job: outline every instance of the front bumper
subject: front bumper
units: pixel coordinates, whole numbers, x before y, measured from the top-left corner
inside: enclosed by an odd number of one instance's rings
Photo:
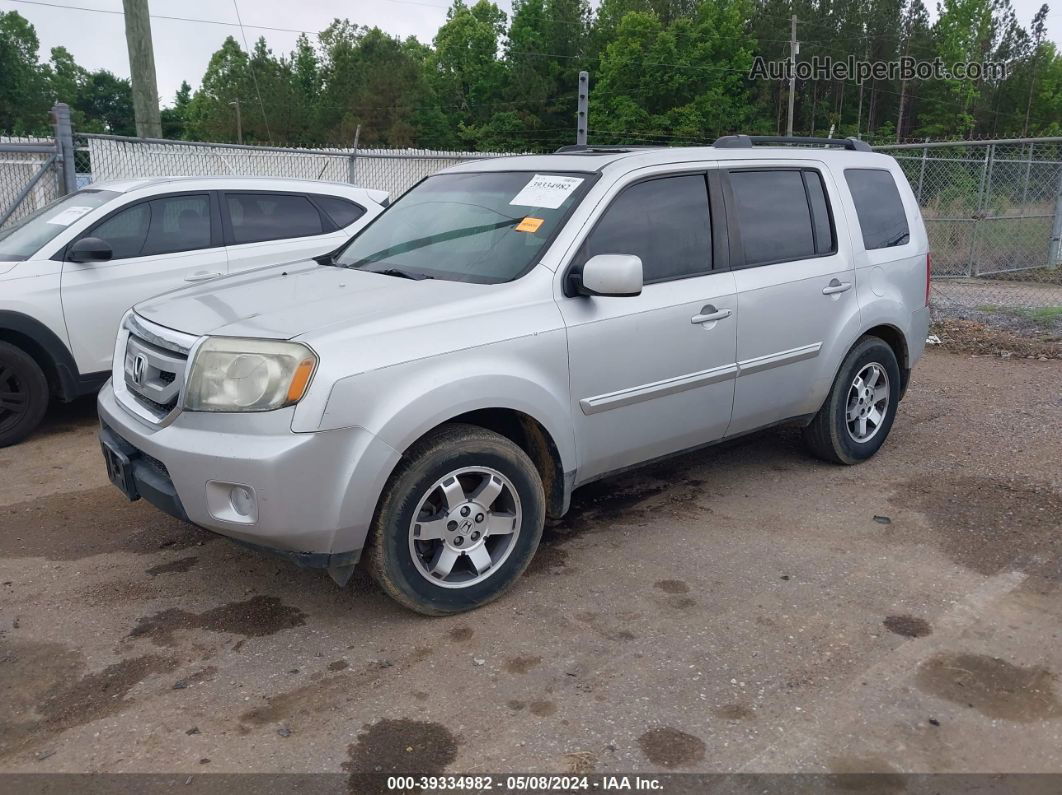
[[[401,456],[362,427],[311,433],[291,432],[292,408],[257,414],[183,412],[166,426],[151,426],[133,416],[117,402],[110,382],[99,392],[100,437],[112,479],[130,499],[142,498],[171,515],[251,546],[278,552],[302,565],[326,568],[354,564],[361,552],[383,484]],[[233,487],[242,487],[251,497],[251,510],[235,511],[228,495]]]

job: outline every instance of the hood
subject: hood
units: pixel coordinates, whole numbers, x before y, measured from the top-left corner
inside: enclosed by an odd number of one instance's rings
[[[340,323],[365,322],[439,306],[440,302],[457,301],[480,293],[484,285],[431,279],[417,281],[352,269],[320,265],[310,260],[278,266],[272,266],[162,295],[136,305],[135,310],[142,317],[166,327],[191,334],[289,339]]]
[[[0,275],[3,275],[12,269],[20,263],[17,261],[10,261],[0,260]]]

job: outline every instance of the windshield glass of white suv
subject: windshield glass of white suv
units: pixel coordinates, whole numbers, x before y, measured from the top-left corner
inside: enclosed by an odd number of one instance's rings
[[[11,225],[0,230],[0,261],[21,261],[30,258],[43,246],[84,215],[118,196],[118,192],[102,190],[83,190],[58,199]]]
[[[499,283],[517,278],[529,271],[591,184],[595,174],[518,172],[478,172],[435,175],[420,182],[350,242],[338,255],[333,264],[413,278],[433,278],[484,283]]]

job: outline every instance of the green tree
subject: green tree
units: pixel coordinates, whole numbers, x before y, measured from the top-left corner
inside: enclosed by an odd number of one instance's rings
[[[26,19],[16,12],[0,12],[0,131],[16,135],[24,135],[46,133],[48,129],[48,111],[50,106],[46,76],[38,63],[39,42],[34,28]]]

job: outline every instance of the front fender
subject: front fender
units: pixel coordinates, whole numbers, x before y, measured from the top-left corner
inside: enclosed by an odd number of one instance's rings
[[[565,332],[558,329],[369,371],[340,380],[333,386],[317,431],[356,426],[364,428],[401,453],[431,429],[459,415],[479,409],[499,408],[519,411],[537,420],[554,440],[565,472],[576,469],[576,448],[570,415]]]

